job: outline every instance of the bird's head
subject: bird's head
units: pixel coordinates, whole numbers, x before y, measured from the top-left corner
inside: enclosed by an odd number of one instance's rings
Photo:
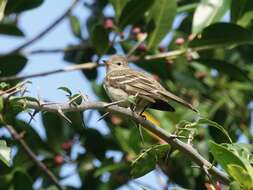
[[[128,67],[128,62],[126,57],[119,55],[113,55],[109,60],[105,61],[105,66],[106,64],[107,71],[118,70],[124,69],[124,68]]]

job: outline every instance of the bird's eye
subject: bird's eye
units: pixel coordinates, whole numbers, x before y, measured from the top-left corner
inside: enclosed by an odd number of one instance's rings
[[[119,66],[121,66],[123,64],[120,62],[115,63]]]

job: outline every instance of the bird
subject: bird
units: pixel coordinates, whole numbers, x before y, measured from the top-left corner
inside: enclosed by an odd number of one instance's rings
[[[173,112],[176,110],[170,104],[171,101],[174,101],[196,112],[198,111],[189,103],[165,89],[153,76],[145,72],[141,71],[135,70],[129,67],[127,58],[122,55],[113,55],[105,62],[106,70],[106,75],[104,79],[103,85],[106,92],[112,102],[120,102],[116,105],[123,107],[131,107],[133,103],[129,100],[130,95],[135,97],[135,102],[134,111],[139,114],[141,114],[148,108],[155,109],[163,111],[168,111]]]

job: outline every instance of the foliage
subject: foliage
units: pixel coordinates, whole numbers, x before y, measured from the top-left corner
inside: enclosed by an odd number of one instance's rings
[[[163,85],[174,93],[191,103],[199,110],[199,115],[179,105],[174,105],[177,111],[172,113],[149,110],[145,114],[147,119],[156,125],[181,137],[183,141],[191,143],[206,159],[221,167],[231,178],[231,189],[253,189],[252,146],[253,137],[250,130],[251,113],[249,105],[253,98],[253,67],[252,63],[253,41],[253,27],[252,23],[253,7],[252,0],[223,0],[219,1],[207,0],[142,0],[95,0],[82,6],[83,10],[88,8],[91,13],[85,24],[80,21],[81,15],[68,14],[69,26],[76,39],[77,44],[70,44],[63,52],[65,60],[72,64],[77,64],[94,61],[96,57],[121,53],[125,54],[139,42],[141,35],[147,34],[147,39],[133,52],[133,63],[140,68],[152,73]],[[32,115],[37,113],[26,109],[24,105],[20,105],[18,99],[12,99],[6,103],[0,96],[0,131],[5,127],[4,123],[12,125],[17,132],[25,134],[23,139],[49,169],[58,176],[62,168],[70,161],[77,165],[76,174],[81,178],[81,188],[67,187],[67,189],[116,189],[139,177],[144,175],[157,168],[168,178],[167,185],[175,184],[183,188],[192,189],[206,189],[207,182],[212,183],[204,171],[192,167],[192,161],[184,154],[167,145],[158,137],[144,130],[141,132],[145,142],[142,142],[140,133],[133,122],[119,116],[111,114],[103,119],[109,131],[106,135],[102,134],[98,123],[96,128],[86,127],[86,118],[79,112],[65,114],[71,123],[62,117],[54,113],[42,113],[42,121],[46,136],[43,140],[34,128],[28,123],[19,119],[18,114],[23,111]],[[19,144],[8,135],[2,135],[0,142],[0,189],[32,189],[35,181],[42,180],[40,189],[51,190],[57,189],[51,182],[27,156]],[[26,12],[42,5],[43,0],[18,1],[14,0],[0,0],[0,35],[23,38],[25,34],[19,26],[17,18]],[[29,62],[30,55],[25,55],[20,51],[0,55],[0,78],[19,74]],[[94,93],[102,100],[109,101],[101,85],[94,82],[98,76],[97,68],[90,70],[84,70],[83,74],[89,81]],[[81,104],[84,99],[83,94],[73,94],[70,87],[58,87],[66,96],[73,107]],[[17,83],[12,82],[0,84],[0,93],[12,88]],[[85,150],[73,157],[73,152],[76,146],[81,146]],[[109,7],[115,14],[109,18],[104,10]],[[22,100],[28,100],[40,104],[35,98],[24,96]],[[160,55],[160,57],[147,60],[145,55]],[[118,160],[109,155],[110,151],[121,156]],[[165,50],[172,53],[166,57],[161,55]],[[11,159],[10,155],[11,148],[16,150]],[[237,141],[242,138],[246,139],[244,144]],[[174,21],[177,26],[172,29]],[[168,34],[172,39],[165,38]],[[114,35],[116,40],[112,41]],[[87,35],[83,34],[88,31]]]

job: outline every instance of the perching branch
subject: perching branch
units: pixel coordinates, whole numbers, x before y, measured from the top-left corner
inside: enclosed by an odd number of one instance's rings
[[[22,148],[23,148],[25,152],[31,159],[39,168],[40,169],[45,173],[58,188],[60,190],[64,190],[64,189],[60,184],[58,180],[54,174],[49,170],[45,164],[37,159],[35,154],[34,153],[22,138],[22,135],[18,134],[16,130],[10,125],[5,125],[5,127],[10,133],[15,140],[19,142]]]
[[[73,2],[69,8],[60,16],[47,27],[39,33],[29,40],[23,44],[22,44],[14,49],[8,54],[11,54],[16,53],[20,51],[26,47],[30,45],[41,38],[49,32],[63,20],[65,19],[65,18],[72,10],[77,4],[80,1],[78,0],[73,0]]]
[[[0,82],[13,81],[21,80],[31,78],[39,77],[48,75],[53,74],[64,72],[68,72],[72,71],[85,69],[90,70],[88,69],[93,69],[99,66],[102,66],[102,64],[92,63],[94,62],[90,62],[81,64],[78,65],[68,66],[64,68],[54,70],[38,73],[27,75],[22,76],[18,76],[14,75],[15,76],[0,77]]]
[[[230,181],[226,173],[221,171],[215,167],[198,153],[192,146],[183,142],[178,139],[173,135],[161,128],[156,126],[147,120],[137,114],[126,108],[120,107],[116,105],[112,105],[108,107],[108,103],[102,102],[91,102],[87,101],[78,106],[74,106],[67,103],[57,104],[42,104],[40,105],[36,102],[25,100],[21,100],[27,108],[34,109],[40,111],[54,112],[57,113],[59,109],[63,112],[73,112],[84,111],[90,109],[95,109],[107,111],[107,112],[120,114],[133,120],[138,123],[147,130],[159,137],[175,148],[187,155],[187,156],[201,168],[207,168],[210,175],[215,179],[227,185],[228,185]]]

